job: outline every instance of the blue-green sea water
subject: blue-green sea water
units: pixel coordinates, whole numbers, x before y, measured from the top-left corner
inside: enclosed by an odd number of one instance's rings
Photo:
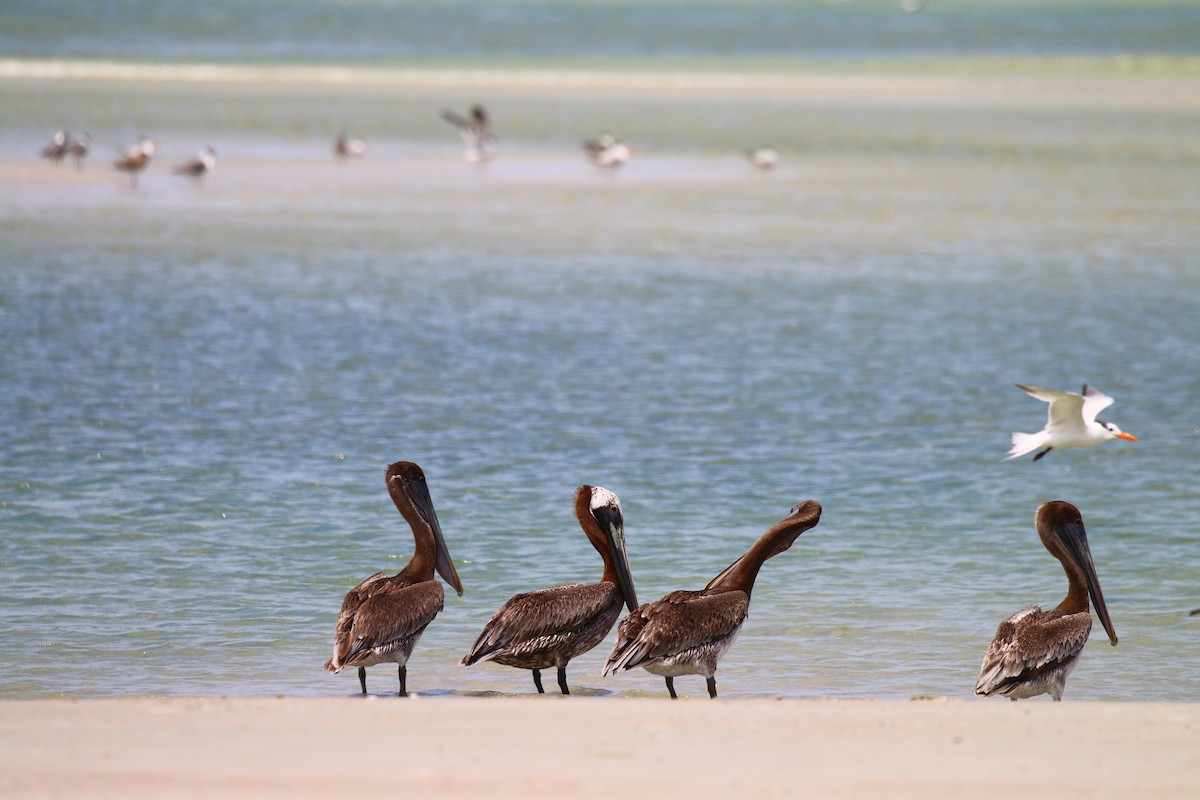
[[[944,73],[822,90],[774,84],[761,62],[812,56],[831,74],[875,58],[890,80],[908,58],[1126,54],[1195,58],[1193,3],[936,3],[913,15],[891,4],[330,3],[110,3],[91,27],[70,21],[76,3],[7,3],[0,12],[0,57],[16,61],[0,79],[0,693],[0,697],[171,695],[352,695],[358,681],[321,672],[344,591],[376,571],[398,571],[411,555],[412,536],[382,486],[384,465],[403,458],[422,464],[466,595],[449,597],[409,661],[409,690],[424,694],[531,691],[529,674],[494,665],[456,666],[491,613],[514,592],[599,577],[600,563],[572,517],[572,491],[589,482],[620,495],[639,599],[703,585],[803,498],[823,503],[823,521],[761,570],[748,623],[716,674],[722,697],[970,697],[980,660],[1000,620],[1030,603],[1057,604],[1067,580],[1032,528],[1037,504],[1063,498],[1080,506],[1120,646],[1096,636],[1068,685],[1065,699],[1200,700],[1200,524],[1200,114],[1185,66],[1171,76],[1069,75],[1054,68],[1028,86],[986,70],[978,87],[944,84]],[[1076,390],[1086,380],[1117,399],[1105,415],[1140,440],[1006,463],[1009,432],[1039,430],[1046,410],[1013,382]],[[500,140],[494,163],[470,166],[438,110],[486,100]],[[639,672],[600,677],[612,638],[569,668],[576,693],[663,694],[661,679]],[[639,147],[620,174],[601,174],[584,161],[577,142],[609,126]],[[108,165],[118,145],[145,131],[161,139],[161,153],[135,192]],[[36,77],[39,59],[135,61],[147,74],[130,79]],[[36,153],[57,127],[90,130],[96,150],[81,172],[41,161]],[[642,88],[562,78],[626,54],[637,62]],[[158,60],[246,67],[238,80],[174,82]],[[531,69],[558,79],[471,81],[446,71],[461,55],[479,68]],[[168,171],[206,142],[222,157],[216,172],[197,185]],[[340,126],[369,137],[368,157],[338,166],[328,146]],[[351,80],[308,83],[285,70],[311,61],[350,65]],[[774,174],[753,172],[738,151],[771,140],[784,154]],[[410,84],[357,75],[416,65],[434,71]],[[743,90],[710,77],[754,60]],[[396,692],[394,669],[369,669],[372,692]],[[703,696],[702,679],[678,679],[682,693]],[[264,60],[284,65],[283,79],[261,72]]]

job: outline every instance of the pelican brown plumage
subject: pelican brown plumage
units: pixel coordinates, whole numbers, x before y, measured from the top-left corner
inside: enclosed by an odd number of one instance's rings
[[[764,533],[748,551],[719,574],[701,591],[673,591],[659,600],[639,607],[622,620],[618,628],[618,640],[604,666],[603,674],[640,667],[665,678],[671,698],[676,699],[673,678],[680,675],[695,674],[705,675],[710,699],[717,696],[715,673],[719,659],[733,644],[747,616],[752,589],[759,570],[766,560],[787,550],[799,535],[818,524],[822,509],[817,500],[807,500],[791,508],[787,516]]]
[[[414,646],[428,625],[443,608],[444,596],[442,587],[435,577],[435,571],[462,596],[463,589],[445,544],[423,472],[414,462],[398,462],[387,466],[384,480],[393,501],[412,529],[415,541],[413,558],[401,572],[389,578],[385,573],[374,574],[346,594],[335,629],[334,656],[323,666],[326,671],[335,674],[346,667],[357,666],[362,693],[366,694],[366,667],[389,662],[399,664],[399,696],[406,697],[406,664]]]
[[[977,695],[989,697],[999,694],[1018,699],[1049,693],[1056,702],[1060,700],[1068,676],[1074,668],[1091,631],[1092,621],[1089,605],[1089,595],[1113,647],[1118,642],[1095,571],[1081,514],[1075,506],[1064,501],[1052,501],[1038,507],[1035,517],[1036,529],[1045,548],[1060,561],[1068,578],[1068,596],[1053,610],[1044,613],[1038,605],[1028,606],[1001,623],[983,661],[975,690]]]
[[[602,557],[604,570],[599,584],[569,584],[515,595],[503,604],[486,625],[469,653],[460,661],[463,666],[488,661],[531,671],[538,693],[544,693],[539,670],[555,666],[562,695],[570,694],[566,678],[566,666],[571,659],[591,650],[606,637],[625,605],[631,611],[638,607],[626,553],[622,513],[618,496],[605,488],[583,485],[575,492],[575,514],[588,539]]]

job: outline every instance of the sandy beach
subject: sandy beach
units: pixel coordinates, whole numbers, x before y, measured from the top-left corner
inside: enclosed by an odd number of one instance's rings
[[[316,797],[396,794],[409,797],[648,796],[885,797],[1195,797],[1200,790],[1200,715],[1197,704],[926,701],[730,701],[536,697],[519,698],[309,699],[160,699],[15,701],[0,704],[0,790],[6,797]]]

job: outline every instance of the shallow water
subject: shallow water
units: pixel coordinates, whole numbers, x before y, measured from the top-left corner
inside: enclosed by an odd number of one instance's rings
[[[456,665],[492,611],[515,591],[599,577],[599,564],[570,513],[578,484],[600,483],[621,495],[639,599],[705,584],[802,498],[824,503],[823,522],[761,571],[748,624],[717,675],[722,696],[967,697],[996,623],[1027,604],[1058,602],[1066,580],[1032,530],[1036,504],[1061,497],[1081,507],[1120,646],[1093,641],[1067,688],[1068,699],[1198,700],[1197,568],[1198,333],[1200,112],[1175,81],[1052,78],[1033,87],[918,82],[905,87],[794,86],[673,90],[651,71],[648,89],[488,86],[502,148],[494,164],[472,168],[436,111],[479,98],[480,86],[299,84],[294,81],[197,82],[184,94],[168,81],[0,79],[6,117],[0,129],[0,579],[0,697],[172,694],[352,694],[356,680],[321,673],[343,592],[375,570],[399,570],[411,553],[411,536],[382,487],[383,466],[401,458],[422,464],[465,589],[430,626],[410,662],[409,688],[421,693],[528,692],[527,672]],[[1088,380],[1118,400],[1106,415],[1141,440],[1005,463],[1009,431],[1040,428],[1046,409],[1011,386],[1014,381],[1070,389]],[[609,641],[570,667],[579,693],[662,693],[661,679],[641,673],[599,677]],[[37,162],[36,150],[67,117],[101,144],[82,173]],[[115,145],[144,130],[162,138],[164,151],[135,193],[106,166]],[[598,174],[578,154],[578,140],[610,126],[639,145],[637,158],[618,176]],[[166,170],[205,142],[218,146],[219,171],[198,186]],[[370,137],[369,158],[337,167],[328,154],[332,132],[342,126]],[[774,174],[752,172],[738,151],[769,139],[785,151]],[[371,669],[372,690],[395,691],[393,670]],[[702,680],[680,678],[683,693],[702,694]]]

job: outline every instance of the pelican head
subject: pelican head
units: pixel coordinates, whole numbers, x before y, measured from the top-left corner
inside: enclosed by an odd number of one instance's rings
[[[705,590],[737,588],[749,594],[759,569],[766,560],[787,550],[802,533],[817,525],[820,520],[822,506],[818,501],[811,499],[793,506],[785,518],[773,526],[741,557],[720,573],[705,586]]]
[[[631,612],[638,607],[635,590],[630,571],[626,549],[622,513],[619,499],[616,494],[602,487],[584,485],[577,490],[577,504],[584,499],[587,503],[587,512],[597,525],[602,538],[598,539],[593,531],[589,531],[585,524],[585,530],[596,549],[605,559],[607,571],[611,557],[611,566],[626,605]]]
[[[1076,506],[1064,501],[1051,501],[1038,507],[1035,519],[1036,528],[1045,547],[1062,562],[1069,575],[1081,575],[1096,612],[1113,646],[1117,645],[1118,639],[1111,621],[1093,563],[1082,518]]]
[[[388,490],[401,513],[411,525],[418,540],[423,535],[431,536],[433,543],[434,567],[444,580],[456,590],[460,597],[464,592],[444,540],[423,472],[417,464],[410,462],[397,462],[388,466],[385,475]]]

